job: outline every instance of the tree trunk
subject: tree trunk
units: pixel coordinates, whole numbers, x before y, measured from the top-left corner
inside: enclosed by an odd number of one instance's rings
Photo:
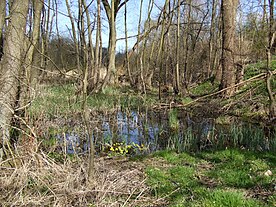
[[[116,46],[116,33],[115,14],[115,0],[111,0],[111,8],[110,6],[107,1],[108,0],[102,0],[103,2],[107,2],[107,4],[104,4],[104,7],[108,18],[109,28],[109,35],[108,54],[108,64],[107,73],[105,78],[101,87],[101,89],[104,89],[109,82],[113,84],[114,84],[115,80],[116,67],[115,66]]]
[[[88,57],[88,90],[91,91],[91,89],[95,87],[94,83],[95,71],[95,62],[94,64],[95,59],[94,54],[94,50],[92,38],[92,30],[90,16],[88,8],[86,2],[86,0],[82,0],[83,4],[86,15],[87,24],[88,34],[88,39],[89,45],[87,49],[88,54],[87,59]]]
[[[6,0],[1,0],[0,3],[0,62],[3,54],[3,48],[4,34],[3,34],[5,27],[6,23],[5,25],[6,9]]]
[[[47,10],[45,9],[42,16],[42,33],[41,52],[41,57],[40,64],[41,70],[39,74],[39,81],[44,79],[47,73],[47,68],[49,60],[48,57],[48,53],[50,36],[52,32],[52,28],[54,16],[53,14],[51,18],[51,7],[49,6]],[[51,1],[52,0],[48,0],[47,2],[47,6],[48,5],[50,5]]]
[[[213,0],[212,3],[212,12],[211,19],[210,34],[209,41],[208,60],[207,77],[208,78],[210,78],[211,74],[213,74],[214,64],[215,55],[213,51],[215,42],[214,35],[215,37],[215,20],[216,14],[217,0]]]
[[[110,83],[114,84],[115,83],[116,69],[115,65],[116,49],[116,17],[119,10],[122,6],[126,4],[127,0],[121,3],[121,0],[111,0],[111,7],[110,5],[108,1],[109,0],[102,0],[106,14],[108,19],[109,27],[109,35],[108,54],[108,67],[106,76],[101,86],[101,90],[105,88],[109,82]]]
[[[177,7],[177,27],[176,44],[176,59],[175,76],[175,86],[174,90],[176,95],[180,92],[180,76],[179,78],[180,70],[180,66],[179,68],[180,62],[180,8],[181,4],[180,0],[178,0]]]
[[[269,118],[272,120],[276,118],[276,103],[275,98],[273,93],[272,84],[272,80],[273,74],[271,70],[272,70],[272,57],[271,50],[273,46],[274,40],[275,42],[276,33],[275,29],[276,29],[274,17],[274,5],[275,1],[274,0],[270,0],[272,1],[269,1],[269,22],[268,41],[268,45],[266,50],[267,62],[267,71],[266,86],[269,97]]]
[[[160,38],[160,42],[158,50],[157,60],[157,64],[159,68],[159,100],[161,100],[161,94],[162,80],[163,64],[164,46],[165,32],[166,14],[167,5],[169,4],[169,0],[166,0],[163,7],[163,10],[161,14],[162,16],[163,14],[162,25]]]
[[[94,80],[94,84],[97,84],[96,89],[98,86],[98,83],[100,75],[100,71],[99,71],[101,67],[101,49],[100,50],[101,44],[101,9],[100,0],[97,0],[97,23],[96,38],[95,55],[95,66],[94,64],[95,69]]]
[[[187,28],[185,32],[186,32],[184,36],[182,36],[186,39],[184,39],[185,45],[184,43],[185,47],[184,49],[185,51],[184,66],[183,83],[184,81],[183,87],[184,87],[182,92],[184,93],[182,94],[186,94],[188,90],[189,80],[189,59],[188,59],[190,55],[189,42],[189,36],[191,24],[191,14],[192,4],[192,0],[189,0],[188,3],[188,9],[187,20],[187,24],[186,28]]]
[[[32,34],[31,39],[27,40],[26,49],[27,53],[25,61],[26,69],[25,74],[25,78],[24,76],[26,82],[23,87],[22,95],[24,94],[23,98],[22,96],[23,101],[21,104],[25,105],[31,99],[33,92],[32,94],[32,89],[35,88],[35,84],[37,79],[37,71],[36,67],[33,67],[33,66],[35,59],[35,55],[39,53],[37,51],[39,47],[40,31],[40,26],[41,14],[44,3],[44,1],[43,0],[37,1],[33,0],[33,19]]]
[[[125,37],[125,59],[126,63],[125,65],[129,81],[131,86],[134,86],[134,81],[131,74],[130,67],[130,63],[128,53],[128,40],[127,23],[127,9],[126,0],[125,1],[125,6],[124,17],[124,21]]]
[[[222,16],[222,78],[220,86],[220,89],[230,88],[226,90],[222,93],[223,98],[224,97],[229,97],[233,95],[235,91],[235,87],[233,87],[235,84],[235,55],[234,48],[235,32],[235,22],[238,0],[222,0],[221,10]]]
[[[138,43],[137,50],[137,58],[136,62],[137,66],[136,67],[138,71],[139,69],[139,75],[140,73],[138,80],[138,90],[142,91],[145,95],[146,91],[146,90],[144,78],[144,61],[143,63],[144,48],[141,48],[140,47]],[[138,32],[137,41],[140,42],[141,28],[142,15],[143,5],[143,0],[141,0],[140,3],[140,8],[138,26]],[[140,48],[141,49],[141,53],[140,50]]]
[[[76,55],[77,61],[77,70],[80,74],[81,71],[80,60],[80,53],[79,42],[77,38],[77,32],[75,26],[75,24],[73,16],[71,12],[71,10],[68,0],[66,0],[66,4],[68,15],[70,19],[72,30],[73,39],[75,47],[75,49],[74,47]],[[79,91],[76,92],[79,93]],[[79,90],[78,88],[77,90]]]
[[[12,116],[13,116],[17,100],[18,90],[18,82],[21,64],[22,50],[24,47],[24,35],[26,27],[26,23],[29,1],[27,0],[14,0],[11,8],[10,21],[7,30],[6,34],[6,38],[4,48],[4,55],[1,62],[1,73],[0,103],[0,133],[2,145],[10,141],[10,128]]]

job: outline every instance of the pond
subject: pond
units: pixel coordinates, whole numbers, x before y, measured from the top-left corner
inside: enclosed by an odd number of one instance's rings
[[[104,152],[108,153],[118,147],[124,149],[129,148],[133,149],[131,153],[148,153],[158,150],[169,149],[176,150],[180,152],[185,151],[194,152],[206,150],[218,150],[228,148],[241,148],[250,150],[267,151],[276,151],[276,138],[275,127],[268,127],[257,124],[253,124],[240,121],[232,117],[207,118],[193,115],[183,110],[170,109],[172,110],[160,111],[147,110],[139,111],[117,111],[113,113],[106,113],[91,117],[91,126],[93,139],[98,153]],[[66,153],[84,153],[88,151],[89,145],[89,140],[84,133],[73,129],[57,135],[60,145],[66,147]],[[132,150],[128,150],[120,153],[127,153]]]

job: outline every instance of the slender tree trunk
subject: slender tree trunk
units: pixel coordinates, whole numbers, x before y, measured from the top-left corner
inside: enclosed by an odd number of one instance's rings
[[[233,95],[235,91],[235,87],[233,87],[235,84],[235,47],[234,45],[236,24],[235,23],[238,0],[222,0],[221,10],[222,14],[222,78],[220,86],[220,89],[224,89],[229,87],[229,89],[225,90],[222,94],[223,97],[228,97]]]
[[[121,3],[121,0],[111,0],[111,5],[110,5],[108,0],[102,0],[106,14],[108,19],[109,27],[109,35],[108,54],[108,67],[106,76],[101,86],[101,89],[104,89],[107,85],[109,83],[115,84],[116,69],[115,65],[116,51],[116,16],[119,10],[127,1],[125,1]]]
[[[41,61],[40,66],[41,64],[41,70],[39,79],[42,80],[45,78],[47,71],[46,72],[48,64],[49,61],[47,57],[48,57],[48,53],[50,36],[52,32],[52,25],[54,17],[54,12],[51,18],[51,10],[50,3],[51,5],[51,0],[48,0],[47,3],[48,7],[47,12],[44,6],[44,10],[43,15],[42,22],[43,20],[42,25],[43,29],[42,34],[41,53]]]
[[[215,20],[216,14],[217,0],[212,0],[212,10],[211,21],[210,32],[209,43],[208,60],[207,77],[208,78],[210,77],[213,72],[214,66],[214,61],[215,55],[213,51],[214,51],[214,46],[215,26]]]
[[[139,74],[140,74],[138,79],[138,83],[137,83],[139,91],[140,90],[142,90],[143,93],[146,93],[146,89],[144,79],[144,70],[143,53],[143,48],[142,48],[140,53],[140,48],[138,43],[137,50],[137,58],[136,67],[138,71],[139,69]],[[138,33],[137,42],[140,42],[141,28],[142,14],[143,4],[143,0],[141,0],[140,3],[139,21],[138,22]]]
[[[70,19],[72,30],[73,39],[75,47],[75,50],[77,62],[77,68],[78,72],[81,72],[80,59],[80,51],[79,44],[77,36],[77,32],[75,26],[75,24],[73,16],[71,12],[71,10],[68,0],[66,0],[66,4],[68,15]]]
[[[191,18],[192,0],[188,0],[188,8],[187,21],[186,32],[184,36],[183,36],[185,39],[185,51],[184,66],[184,70],[183,81],[184,81],[183,88],[183,94],[186,94],[188,89],[189,81],[189,56],[190,52],[189,45],[189,38]]]
[[[90,91],[95,87],[94,83],[95,71],[95,65],[94,60],[95,62],[94,50],[92,38],[92,32],[90,16],[88,8],[86,2],[86,0],[83,0],[83,4],[86,16],[87,23],[88,35],[88,40],[89,44],[87,49],[88,51],[88,57],[87,55],[88,61],[88,90]]]
[[[100,75],[100,70],[99,72],[101,65],[101,58],[100,52],[101,52],[100,48],[101,42],[101,5],[100,0],[97,0],[97,23],[96,38],[95,55],[95,66],[94,83],[95,85],[98,85],[98,83]],[[97,87],[99,86],[95,86]]]
[[[274,0],[270,0],[269,3],[269,22],[268,41],[268,45],[266,50],[267,60],[267,71],[266,86],[269,97],[269,118],[272,120],[276,118],[276,103],[275,98],[273,94],[272,83],[271,84],[273,75],[272,71],[272,57],[271,50],[276,37],[276,27],[274,17],[274,5],[275,1]]]
[[[130,67],[130,62],[128,54],[128,39],[127,22],[127,9],[126,0],[125,1],[125,6],[124,17],[124,21],[125,37],[125,55],[126,63],[125,65],[129,81],[130,81],[130,85],[133,86],[134,86],[134,81],[131,74]]]
[[[12,116],[13,116],[17,100],[18,90],[18,81],[20,73],[22,52],[22,48],[24,48],[24,32],[25,34],[27,16],[29,1],[27,0],[14,0],[11,7],[10,16],[10,21],[6,33],[6,38],[4,48],[4,54],[1,63],[1,73],[0,100],[0,135],[2,144],[9,142],[10,138],[10,128]]]
[[[59,43],[58,48],[63,44],[62,39],[60,35],[58,23],[59,12],[58,9],[58,0],[54,0],[55,8],[55,17],[56,25],[55,23],[56,28],[56,32],[58,41]],[[57,53],[58,59],[60,62],[62,67],[62,71],[64,71],[64,73],[66,69],[65,67],[63,53]]]
[[[180,91],[180,75],[179,77],[180,71],[180,39],[180,14],[181,0],[178,0],[177,5],[177,27],[176,44],[176,60],[175,77],[175,88],[174,90],[177,95]]]
[[[5,22],[6,12],[6,0],[1,0],[0,3],[0,62],[3,54],[3,48],[4,34],[5,24],[6,26]]]
[[[26,95],[23,99],[25,99],[22,104],[24,105],[31,99],[32,95],[32,91],[34,88],[37,81],[37,78],[38,72],[36,68],[37,67],[33,67],[35,59],[35,57],[38,53],[40,34],[40,28],[41,24],[40,24],[42,9],[44,4],[44,0],[37,1],[33,0],[33,19],[32,34],[29,40],[27,40],[27,47],[26,49],[27,53],[25,61],[26,69],[26,75],[25,79],[26,90],[23,92],[27,94]]]

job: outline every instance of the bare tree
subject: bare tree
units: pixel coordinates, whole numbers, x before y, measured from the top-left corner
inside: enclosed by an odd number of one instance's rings
[[[116,17],[120,8],[125,5],[127,1],[125,1],[121,3],[121,0],[111,0],[111,6],[108,1],[109,0],[102,0],[106,14],[108,19],[109,27],[109,34],[108,53],[108,64],[107,73],[102,85],[101,88],[104,89],[108,83],[109,82],[113,83],[115,82],[116,70],[115,64],[116,48]]]

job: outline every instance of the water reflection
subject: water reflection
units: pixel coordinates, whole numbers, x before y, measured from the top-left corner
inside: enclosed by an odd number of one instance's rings
[[[233,123],[227,125],[217,124],[215,119],[211,118],[194,117],[184,111],[178,111],[175,118],[178,124],[176,128],[172,128],[170,122],[170,113],[167,111],[149,111],[147,110],[142,112],[138,111],[125,112],[119,111],[113,114],[104,114],[91,118],[97,120],[97,126],[90,126],[93,130],[93,138],[96,144],[96,148],[100,151],[104,145],[118,143],[125,143],[126,145],[134,143],[140,145],[144,145],[148,147],[148,152],[163,149],[174,149],[178,151],[199,151],[209,149],[224,149],[228,147],[236,147],[264,151],[276,151],[276,139],[275,134],[270,137],[266,137],[262,127],[257,125],[233,121]],[[76,152],[79,153],[88,151],[89,142],[87,138],[81,139],[79,134],[73,132],[71,133],[65,133],[63,136],[59,135],[58,138],[61,144],[66,145],[66,153],[72,153]]]

